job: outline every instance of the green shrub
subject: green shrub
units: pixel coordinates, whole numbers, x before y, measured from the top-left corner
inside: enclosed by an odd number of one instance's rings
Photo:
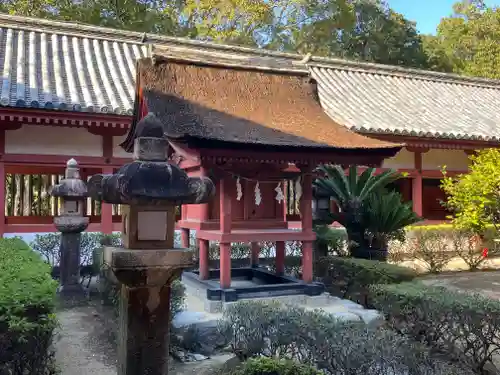
[[[398,331],[425,343],[435,349],[442,351],[459,359],[465,359],[476,372],[482,373],[487,365],[492,361],[492,357],[500,350],[500,301],[487,298],[477,294],[469,294],[452,291],[443,287],[429,286],[420,283],[415,282],[396,285],[376,285],[371,287],[372,294],[371,299],[377,309],[384,313],[389,324]]]
[[[105,235],[101,233],[89,232],[83,232],[81,236],[80,251],[80,269],[81,283],[84,283],[86,279],[88,288],[92,277],[98,275],[98,270],[94,264],[95,250],[100,248],[102,240],[107,240],[114,245],[119,245],[121,242],[119,234]],[[60,233],[49,233],[45,234],[37,234],[34,239],[30,244],[31,248],[42,256],[46,263],[50,264],[52,268],[51,274],[54,279],[59,278],[60,250],[60,242],[61,240]]]
[[[480,236],[472,231],[458,228],[451,224],[439,224],[441,225],[417,226],[409,227],[407,233],[407,240],[404,242],[392,242],[390,250],[390,259],[395,262],[402,262],[406,260],[419,260],[424,264],[427,271],[431,273],[438,273],[444,270],[450,261],[454,258],[459,257],[466,263],[470,270],[477,270],[489,257],[498,255],[500,250],[495,240],[499,237],[497,231],[494,226],[488,225]],[[488,249],[488,257],[483,256],[484,247]]]
[[[0,239],[0,374],[19,375],[45,375],[54,373],[53,353],[50,352],[53,331],[56,326],[54,312],[57,283],[50,277],[50,268],[21,238]]]
[[[383,262],[361,259],[342,257],[328,257],[320,259],[316,266],[317,275],[331,294],[343,298],[348,298],[364,305],[368,307],[369,286],[373,284],[390,284],[413,280],[416,276],[416,272],[411,269]]]
[[[262,357],[260,358],[250,359],[243,364],[241,368],[234,372],[233,375],[322,375],[323,373],[310,366],[299,364],[290,360],[282,360]]]
[[[453,247],[454,251],[467,265],[471,271],[477,271],[480,267],[489,257],[498,255],[498,249],[495,241],[498,236],[495,229],[487,229],[482,236],[475,235],[473,232],[466,230],[457,230],[453,233]],[[484,252],[484,248],[488,249],[488,256],[485,256]]]
[[[348,322],[339,320],[320,310],[313,311],[295,307],[281,305],[277,303],[249,302],[240,302],[226,308],[219,328],[227,338],[233,353],[242,360],[261,357],[288,359],[314,367],[327,374],[380,375],[394,374],[431,375],[471,374],[471,372],[430,356],[428,349],[422,345],[390,330],[370,327],[361,322]]]
[[[429,273],[439,273],[447,266],[450,261],[458,255],[454,247],[454,239],[456,232],[452,225],[439,225],[437,226],[417,226],[412,228],[407,240],[407,248],[410,258],[422,261]]]

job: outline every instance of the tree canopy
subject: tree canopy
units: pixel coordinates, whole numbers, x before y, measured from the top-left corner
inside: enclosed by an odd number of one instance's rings
[[[500,223],[498,216],[500,212],[500,151],[497,149],[486,149],[478,152],[477,156],[471,156],[472,163],[470,167],[470,173],[465,174],[455,178],[449,177],[445,177],[442,182],[442,187],[448,197],[446,205],[453,213],[453,223],[461,228],[471,230],[478,233],[483,233],[488,225],[492,223]]]
[[[427,37],[428,52],[435,60],[431,67],[437,70],[450,71],[466,75],[500,79],[500,8],[487,7],[483,0],[470,0],[456,3],[453,8],[453,14],[449,17],[442,19],[440,23],[435,37]]]
[[[384,0],[153,0],[2,0],[0,4],[0,11],[13,14],[63,20],[137,31],[184,37],[292,52],[350,59],[494,78],[500,78],[500,9],[486,6],[483,0],[464,0],[455,4],[449,17],[443,18],[435,35],[419,35],[415,23],[390,8]]]
[[[360,60],[425,68],[427,64],[422,41],[413,23],[391,9],[381,0],[175,0],[171,1],[161,0],[5,0],[0,3],[0,11],[14,14],[71,21],[131,30],[194,38],[277,50],[356,59]]]

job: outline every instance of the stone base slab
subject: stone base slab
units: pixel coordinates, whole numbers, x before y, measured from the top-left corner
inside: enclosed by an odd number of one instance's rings
[[[203,302],[205,312],[212,314],[219,314],[223,312],[226,307],[238,302],[239,301],[276,301],[284,304],[297,305],[310,308],[320,308],[328,306],[331,302],[331,296],[327,293],[323,293],[317,296],[299,295],[290,295],[267,297],[245,298],[239,299],[235,301],[211,300],[207,299],[207,290],[192,280],[183,277],[182,281],[186,288],[186,292],[188,295],[198,299]]]
[[[220,270],[210,270],[208,280],[201,280],[198,272],[184,272],[182,277],[185,282],[192,287],[199,298],[211,301],[233,302],[241,300],[250,299],[288,297],[292,296],[297,299],[302,299],[306,296],[320,296],[324,291],[324,285],[320,283],[307,283],[289,276],[279,275],[266,269],[258,267],[231,268],[231,277],[232,279],[231,288],[221,288],[219,280],[220,278]]]

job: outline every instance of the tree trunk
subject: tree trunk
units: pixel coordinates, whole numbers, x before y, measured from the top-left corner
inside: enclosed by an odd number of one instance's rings
[[[320,259],[328,256],[328,243],[325,241],[320,240],[316,240],[314,243],[314,260],[317,261]]]
[[[364,237],[364,231],[361,225],[351,225],[346,227],[346,230],[348,239],[348,243],[349,251],[351,256],[356,257],[355,255],[359,249],[363,249],[368,247],[368,243]]]

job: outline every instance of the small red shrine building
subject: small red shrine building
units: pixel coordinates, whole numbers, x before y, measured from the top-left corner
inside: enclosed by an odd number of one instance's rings
[[[137,109],[130,135],[124,145],[130,151],[132,147],[130,140],[139,128],[139,121],[150,112],[161,122],[170,146],[169,153],[171,159],[193,176],[206,175],[217,184],[217,197],[209,204],[183,206],[182,219],[177,223],[183,232],[184,246],[189,246],[189,229],[195,229],[200,253],[200,279],[207,279],[209,274],[208,259],[209,241],[218,241],[220,245],[220,284],[223,289],[231,287],[231,243],[242,242],[252,243],[254,261],[258,256],[258,241],[276,242],[276,266],[278,274],[284,272],[285,241],[302,241],[303,259],[303,281],[312,283],[312,252],[315,235],[312,229],[312,188],[313,168],[322,163],[381,165],[384,158],[393,157],[402,147],[398,145],[361,136],[336,123],[324,113],[315,97],[316,89],[305,66],[300,64],[290,65],[286,59],[260,57],[202,51],[173,52],[164,48],[152,48],[151,57],[139,60],[137,76]],[[294,179],[302,177],[301,216],[301,231],[288,229],[284,199],[276,199],[284,179]]]
[[[328,116],[341,126],[372,138],[406,145],[398,154],[384,161],[382,168],[395,168],[408,173],[408,178],[401,180],[396,188],[413,201],[415,211],[430,220],[443,220],[446,214],[438,202],[444,197],[439,185],[441,166],[446,165],[450,174],[466,173],[468,168],[468,154],[479,148],[498,147],[500,143],[500,82],[496,81],[327,58],[312,57],[224,45],[71,23],[21,17],[0,14],[0,179],[0,231],[0,235],[7,233],[28,233],[54,231],[53,217],[59,211],[56,202],[47,195],[48,187],[58,182],[68,158],[75,157],[82,168],[83,175],[109,172],[128,161],[131,156],[120,148],[133,119],[135,96],[136,61],[151,55],[152,46],[166,50],[169,54],[196,54],[200,60],[200,51],[218,55],[230,53],[242,59],[264,59],[269,67],[308,75],[315,80],[320,103]],[[97,204],[89,200],[86,213],[90,218],[89,230],[109,233],[120,228],[118,207]],[[300,227],[300,217],[292,196],[286,190],[288,227]],[[304,129],[308,136],[315,132],[320,136],[321,130]]]

